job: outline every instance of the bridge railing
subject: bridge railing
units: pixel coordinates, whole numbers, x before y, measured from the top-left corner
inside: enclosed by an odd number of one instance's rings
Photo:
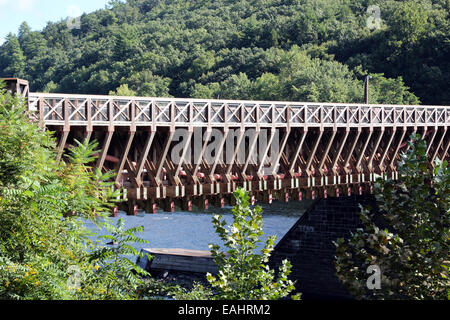
[[[408,126],[448,126],[450,121],[450,106],[428,106],[324,103],[266,101],[213,100],[201,99],[157,98],[59,94],[43,93],[29,93],[29,109],[38,112],[40,121],[43,125],[106,126],[163,126],[208,127],[212,126],[249,127],[353,127]]]
[[[273,193],[285,199],[293,198],[297,199],[357,194],[371,192],[376,176],[398,178],[396,162],[407,147],[410,134],[419,133],[428,143],[427,153],[431,167],[435,158],[449,159],[450,106],[393,105],[267,101],[225,100],[150,97],[127,97],[95,95],[40,93],[29,92],[29,108],[41,125],[55,131],[58,138],[58,160],[62,158],[65,150],[74,140],[83,136],[87,139],[95,138],[101,146],[95,168],[116,171],[115,185],[127,189],[126,196],[136,212],[135,201],[142,200],[154,205],[158,201],[169,208],[164,199],[170,199],[170,211],[175,199],[187,197],[208,203],[203,197],[217,197],[232,193],[238,185],[255,195],[271,202]],[[193,129],[185,132],[181,142],[175,138],[177,129]],[[209,148],[215,146],[213,158]],[[212,140],[211,131],[217,134]],[[206,161],[207,156],[211,156],[211,162]]]
[[[7,90],[26,96],[33,119],[54,132],[58,142],[56,159],[60,161],[75,139],[95,139],[101,146],[94,166],[102,171],[114,170],[117,174],[114,181],[115,186],[125,188],[124,200],[128,199],[129,213],[136,214],[136,201],[142,201],[153,213],[157,204],[164,206],[167,210],[173,210],[175,199],[187,199],[187,209],[192,205],[192,201],[198,201],[198,206],[207,208],[209,201],[219,200],[222,207],[225,194],[229,195],[239,186],[252,193],[252,198],[271,202],[273,194],[283,201],[298,199],[370,193],[377,177],[398,179],[397,162],[402,152],[409,148],[408,140],[412,133],[419,133],[426,142],[430,168],[436,158],[450,160],[450,106],[392,105],[271,101],[221,100],[152,97],[127,97],[96,95],[41,93],[29,92],[27,81],[19,79],[6,79]],[[176,134],[183,134],[182,143]]]

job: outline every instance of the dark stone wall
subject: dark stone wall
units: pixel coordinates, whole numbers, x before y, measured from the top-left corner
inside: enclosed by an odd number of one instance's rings
[[[333,241],[341,237],[348,238],[350,232],[362,227],[360,219],[360,204],[364,206],[370,205],[375,208],[375,199],[372,195],[360,196],[353,195],[348,197],[330,198],[317,200],[302,216],[284,237],[278,243],[271,257],[270,265],[277,270],[282,260],[287,259],[292,263],[292,272],[289,278],[297,281],[296,286],[297,292],[301,292],[303,299],[348,299],[352,298],[346,289],[337,277],[334,262],[336,249]]]

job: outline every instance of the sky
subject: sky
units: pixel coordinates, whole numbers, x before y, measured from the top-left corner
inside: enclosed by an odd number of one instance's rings
[[[83,13],[89,13],[104,8],[109,1],[107,0],[23,0],[0,0],[0,44],[4,43],[4,39],[9,32],[17,34],[19,26],[22,22],[26,21],[30,27],[32,31],[39,31],[43,29],[49,21],[56,22],[69,17],[75,17],[79,16]],[[71,20],[75,23],[77,21]]]

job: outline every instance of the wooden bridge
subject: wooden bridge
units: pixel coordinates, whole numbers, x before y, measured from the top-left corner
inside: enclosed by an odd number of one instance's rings
[[[252,194],[252,201],[258,200],[270,202],[275,198],[285,201],[344,195],[370,193],[374,181],[378,176],[397,178],[396,164],[401,152],[406,150],[409,137],[414,132],[421,134],[428,144],[427,152],[432,166],[436,157],[449,160],[450,133],[448,129],[450,122],[450,106],[424,106],[258,101],[248,101],[136,97],[42,93],[29,92],[27,80],[7,79],[8,88],[27,97],[29,110],[33,112],[41,127],[56,132],[58,139],[58,159],[63,158],[66,149],[77,139],[96,139],[101,146],[95,166],[103,170],[114,170],[117,174],[115,181],[116,187],[124,187],[129,214],[136,214],[139,207],[154,213],[158,206],[172,212],[176,205],[190,211],[193,205],[206,209],[210,203],[222,206],[231,199],[230,194],[238,187],[243,187]]]

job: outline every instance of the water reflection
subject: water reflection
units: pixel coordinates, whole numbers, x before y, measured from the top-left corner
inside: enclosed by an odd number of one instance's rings
[[[111,218],[114,224],[117,219],[122,218],[125,223],[125,229],[138,226],[144,226],[144,232],[136,234],[139,237],[149,241],[147,245],[133,244],[137,250],[144,248],[178,248],[198,250],[209,250],[208,244],[213,243],[223,246],[222,241],[215,232],[212,223],[212,215],[215,213],[223,215],[228,224],[232,221],[231,206],[223,208],[211,208],[202,212],[182,212],[182,211],[171,213],[160,211],[155,214],[147,214],[141,211],[137,216],[128,216],[123,212],[119,212],[118,218]],[[277,235],[277,242],[285,235],[311,203],[306,201],[298,202],[295,201],[287,203],[274,201],[273,205],[262,204],[264,225],[263,227],[264,235],[261,239],[260,248],[264,246],[265,240],[272,235]],[[97,231],[99,235],[105,234],[105,231],[98,231],[92,222],[86,222],[87,227]]]

